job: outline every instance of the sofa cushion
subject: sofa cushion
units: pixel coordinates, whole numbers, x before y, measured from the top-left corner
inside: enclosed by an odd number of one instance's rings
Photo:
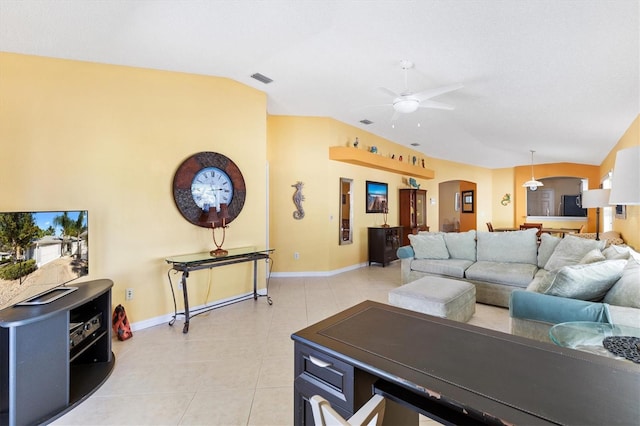
[[[524,263],[532,264],[533,266],[537,265],[537,251],[538,247],[537,240],[537,229],[529,229],[524,231],[502,232],[477,232],[477,260],[491,262]]]
[[[543,268],[550,271],[560,268],[564,266],[577,264],[588,252],[594,249],[604,249],[604,242],[601,241],[585,239],[567,235],[558,244]]]
[[[511,318],[520,318],[550,323],[555,324],[563,322],[574,321],[609,322],[609,316],[606,305],[602,303],[596,303],[547,295],[526,291],[513,291],[511,295],[509,310]]]
[[[456,259],[464,259],[476,262],[476,230],[471,230],[467,232],[457,233],[453,232],[443,234],[447,249],[451,258]]]
[[[581,264],[586,264],[598,262],[602,261],[607,260],[605,256],[603,254],[599,249],[593,249],[584,255],[579,262]]]
[[[611,260],[609,261],[603,261],[587,264],[579,264],[567,266],[551,271],[546,275],[540,284],[538,291],[546,294],[582,300],[595,301],[601,300],[618,279],[621,277],[627,261],[623,260]]]
[[[445,242],[443,235],[439,233],[422,233],[417,235],[410,234],[408,237],[415,253],[415,259],[447,259],[450,257]]]
[[[538,264],[537,262],[539,268],[544,268],[545,265],[554,251],[556,247],[562,240],[562,238],[553,236],[547,233],[541,233],[541,241],[538,250]]]
[[[633,258],[630,258],[627,262],[620,278],[606,294],[603,301],[608,304],[626,307],[636,308],[640,308],[640,262]]]
[[[612,245],[601,251],[606,259],[612,260],[613,259],[627,259],[631,256],[629,247],[623,246]]]
[[[526,263],[498,262],[478,261],[465,270],[465,275],[466,279],[502,284],[525,288],[532,280],[538,268],[535,264]]]
[[[443,260],[433,259],[416,259],[411,262],[411,270],[421,272],[452,277],[459,278],[463,278],[466,269],[474,263],[470,260],[458,259],[447,259]]]

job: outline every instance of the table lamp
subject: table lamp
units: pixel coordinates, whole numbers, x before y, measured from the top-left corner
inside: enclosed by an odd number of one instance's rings
[[[596,208],[596,240],[599,240],[600,214],[600,208],[609,206],[610,189],[595,189],[593,190],[587,190],[582,193],[582,208]]]
[[[611,192],[609,202],[613,205],[640,205],[640,146],[634,146],[634,147],[623,149],[617,152],[613,171]]]

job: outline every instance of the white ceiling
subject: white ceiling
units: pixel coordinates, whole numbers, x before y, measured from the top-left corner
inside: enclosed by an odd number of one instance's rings
[[[510,0],[320,1],[298,0],[245,1],[168,0],[158,1],[0,0],[0,47],[3,51],[227,77],[268,93],[268,112],[273,115],[328,116],[407,146],[415,142],[427,156],[492,168],[530,164],[530,149],[536,150],[535,163],[570,162],[599,165],[640,111],[640,0]],[[392,101],[379,87],[401,92],[405,85],[400,60],[412,60],[416,67],[409,71],[408,89],[418,91],[462,82],[464,88],[432,99],[457,106],[454,111],[423,109],[400,117],[391,128],[392,106],[378,106]],[[275,80],[267,86],[249,77],[257,71]],[[358,122],[364,118],[375,122],[367,127]]]

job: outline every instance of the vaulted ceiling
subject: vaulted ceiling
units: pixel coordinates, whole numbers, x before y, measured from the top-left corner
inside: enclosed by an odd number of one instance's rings
[[[269,115],[327,116],[388,139],[424,152],[428,156],[491,168],[530,164],[530,150],[536,150],[535,163],[556,162],[600,164],[640,111],[640,0],[513,0],[317,1],[301,0],[239,1],[171,0],[159,1],[1,0],[0,5],[0,51],[227,77],[264,91],[268,98]],[[422,108],[393,120],[392,96],[381,87],[397,93],[437,88],[461,82],[464,87],[431,99],[456,106],[454,110]],[[266,85],[250,77],[259,72],[274,81]],[[407,71],[406,85],[401,60],[410,60],[416,65]]]

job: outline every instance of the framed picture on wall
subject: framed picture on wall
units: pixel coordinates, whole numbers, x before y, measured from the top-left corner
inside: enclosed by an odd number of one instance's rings
[[[369,181],[366,181],[366,213],[384,213],[384,209],[388,204],[388,185],[385,183]]]
[[[473,190],[469,190],[467,191],[463,191],[462,194],[462,212],[465,213],[473,213],[474,211],[474,192]]]
[[[616,205],[615,208],[615,218],[618,219],[626,219],[626,206],[624,205]]]

